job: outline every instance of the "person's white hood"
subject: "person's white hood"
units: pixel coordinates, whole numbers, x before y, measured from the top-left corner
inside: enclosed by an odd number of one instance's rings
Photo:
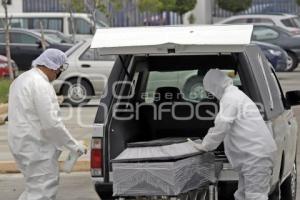
[[[215,96],[216,98],[220,100],[222,97],[226,88],[229,86],[233,85],[233,80],[230,78],[223,72],[217,69],[210,69],[205,76],[203,81],[204,89],[208,92]]]
[[[47,50],[43,52],[40,56],[33,61],[32,66],[35,67],[39,65],[42,66],[44,66],[50,69],[55,70],[59,69],[62,65],[66,63],[67,59],[65,53],[57,49],[47,49]]]

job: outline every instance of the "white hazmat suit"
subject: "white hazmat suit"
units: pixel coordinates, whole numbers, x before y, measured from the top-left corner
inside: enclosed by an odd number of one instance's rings
[[[8,127],[8,141],[10,149],[20,170],[24,176],[26,185],[25,190],[18,199],[21,200],[55,200],[59,181],[59,171],[58,158],[61,152],[61,148],[64,146],[72,151],[82,151],[81,145],[73,138],[65,127],[60,117],[60,110],[55,91],[48,78],[39,68],[35,67],[30,70],[20,75],[11,85],[9,95],[9,105],[8,116],[9,120]],[[66,62],[66,57],[64,53],[55,49],[49,49],[34,61],[33,65],[43,65],[48,68],[55,70]]]
[[[209,92],[220,100],[220,110],[214,121],[214,127],[209,130],[202,143],[196,146],[199,150],[210,151],[216,149],[224,141],[224,145],[225,153],[233,167],[239,174],[239,180],[238,189],[234,195],[236,200],[267,200],[270,189],[270,184],[273,166],[273,155],[277,148],[274,140],[257,107],[251,99],[241,91],[237,87],[233,86],[233,81],[221,71],[216,69],[212,69],[205,75],[203,82],[205,90]]]

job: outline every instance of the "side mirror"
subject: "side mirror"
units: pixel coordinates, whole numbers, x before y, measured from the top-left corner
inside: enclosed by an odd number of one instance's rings
[[[299,105],[300,105],[300,90],[295,90],[297,91],[290,91],[286,93],[286,97],[287,101],[288,102],[290,106]]]

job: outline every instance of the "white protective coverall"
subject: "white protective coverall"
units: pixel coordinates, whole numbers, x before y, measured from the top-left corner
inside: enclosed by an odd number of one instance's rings
[[[24,176],[26,185],[25,190],[18,199],[21,200],[55,200],[59,181],[59,171],[58,158],[61,152],[61,148],[64,146],[70,150],[78,152],[82,148],[74,138],[73,138],[65,127],[60,117],[60,110],[55,91],[48,78],[40,69],[35,67],[30,70],[20,75],[10,86],[8,116],[9,120],[8,127],[8,141],[10,149],[20,170]],[[46,50],[42,55],[35,60],[35,65],[41,65],[48,64],[48,68],[57,69],[66,62],[66,57],[64,53],[58,50]]]
[[[198,147],[206,151],[211,151],[217,148],[223,140],[225,152],[234,169],[238,171],[239,175],[239,180],[238,189],[234,195],[236,200],[267,200],[270,189],[270,184],[273,166],[273,161],[274,153],[277,148],[274,140],[255,103],[245,94],[232,84],[234,81],[221,71],[216,69],[211,69],[206,75],[203,82],[205,90],[209,92],[220,100],[220,110],[214,121],[214,127],[209,130],[201,145]]]

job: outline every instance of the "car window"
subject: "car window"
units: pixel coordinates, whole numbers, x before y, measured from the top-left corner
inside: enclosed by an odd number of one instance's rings
[[[145,94],[143,94],[146,103],[152,103],[155,99],[157,94],[155,94],[157,88],[166,87],[175,87],[180,90],[182,94],[184,99],[191,101],[198,102],[204,99],[209,98],[208,93],[204,90],[203,83],[203,79],[205,75],[205,72],[197,70],[187,70],[183,71],[175,71],[169,72],[150,71],[149,75]],[[241,89],[241,83],[239,75],[234,72],[234,70],[221,70],[233,79],[233,83]]]
[[[59,18],[51,18],[49,19],[48,20],[48,24],[47,29],[60,31],[61,33],[63,30],[63,19]]]
[[[11,20],[10,18],[10,23],[11,27],[18,28],[28,28],[28,19],[24,18],[12,18]]]
[[[55,41],[57,42],[55,43],[60,43],[64,40],[63,39],[59,37],[59,36],[54,33],[43,33],[47,36],[46,37],[50,38]]]
[[[279,37],[279,33],[276,31],[270,28],[266,27],[254,27],[253,34],[252,33],[253,40],[263,40],[261,41],[275,39]]]
[[[0,33],[0,43],[5,43],[5,34],[4,33]]]
[[[11,33],[11,43],[29,44],[36,44],[38,40],[34,37],[30,35],[22,33],[18,33],[14,32],[16,33]]]
[[[85,20],[81,18],[74,18],[74,26],[76,34],[91,34],[92,32],[92,27],[90,23],[89,23]],[[67,19],[69,20],[69,32],[72,33],[73,33],[72,27],[71,18]]]
[[[28,28],[31,29],[41,29],[41,22],[42,24],[43,29],[48,29],[52,30],[63,31],[63,19],[61,18],[34,18],[30,19],[29,17],[29,24]]]
[[[0,18],[0,28],[4,28],[5,26],[5,22],[3,18]]]
[[[288,27],[292,27],[299,28],[300,26],[300,21],[299,17],[295,17],[295,18],[284,19],[280,21],[284,24],[284,25]]]
[[[100,55],[100,53],[98,49],[93,49],[89,48],[80,56],[79,60],[94,61],[102,61],[100,60],[107,61],[113,61],[115,60],[115,56],[109,55]]]
[[[253,18],[252,24],[253,23],[261,23],[266,24],[275,25],[275,24],[272,20],[265,18]]]
[[[281,21],[285,26],[290,27],[295,27],[295,26],[292,20],[290,19],[283,19],[285,20],[281,20]]]

